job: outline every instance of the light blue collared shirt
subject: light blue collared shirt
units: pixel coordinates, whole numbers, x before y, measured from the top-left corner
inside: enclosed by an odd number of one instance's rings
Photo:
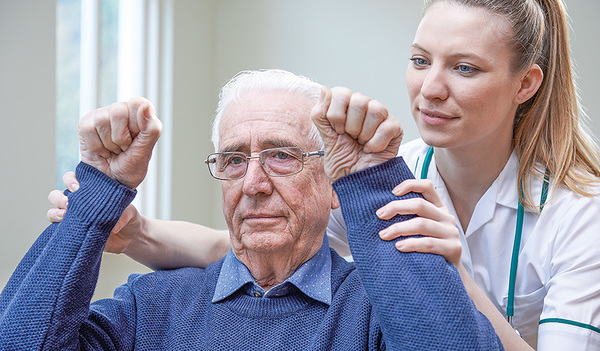
[[[213,303],[221,301],[242,288],[244,293],[253,296],[265,298],[271,298],[283,296],[289,294],[294,287],[306,295],[317,301],[330,305],[331,303],[331,256],[329,248],[327,236],[325,235],[320,250],[311,258],[303,264],[288,278],[283,282],[266,291],[260,286],[256,282],[246,266],[237,259],[230,249],[224,260],[216,286],[212,301]]]

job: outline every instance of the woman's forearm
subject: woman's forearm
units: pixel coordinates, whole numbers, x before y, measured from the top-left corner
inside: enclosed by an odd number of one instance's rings
[[[185,267],[205,267],[209,264],[217,261],[226,254],[230,246],[228,230],[217,230],[201,225],[180,221],[164,221],[141,216],[141,231],[123,251],[127,255],[133,259],[153,269],[169,269]]]
[[[514,330],[485,294],[475,283],[464,267],[460,264],[458,270],[467,292],[473,301],[477,309],[486,316],[491,323],[503,344],[504,348],[507,350],[533,350]]]

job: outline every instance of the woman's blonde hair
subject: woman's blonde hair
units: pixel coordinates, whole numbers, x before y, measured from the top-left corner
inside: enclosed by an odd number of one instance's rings
[[[518,107],[514,121],[513,145],[520,160],[518,172],[518,180],[522,187],[521,200],[527,208],[534,209],[536,205],[531,195],[530,183],[533,176],[542,177],[546,171],[554,178],[555,185],[561,184],[569,189],[584,196],[594,196],[600,181],[600,150],[579,119],[586,117],[579,104],[570,57],[567,14],[563,0],[425,0],[426,9],[437,1],[449,1],[463,5],[481,7],[506,18],[512,26],[513,32],[512,45],[515,53],[512,67],[515,72],[520,72],[534,64],[539,65],[543,72],[544,76],[541,86],[533,97]]]

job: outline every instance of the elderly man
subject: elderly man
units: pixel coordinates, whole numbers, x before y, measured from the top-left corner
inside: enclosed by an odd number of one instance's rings
[[[464,290],[455,269],[438,255],[399,253],[390,242],[381,241],[375,233],[388,225],[375,216],[374,210],[390,200],[392,187],[411,175],[401,159],[394,159],[401,136],[400,126],[390,117],[366,135],[385,140],[386,148],[365,150],[368,141],[335,131],[325,116],[331,100],[330,92],[307,79],[282,71],[264,71],[239,74],[223,88],[213,131],[213,141],[217,151],[206,160],[213,177],[221,180],[224,214],[230,231],[231,251],[222,260],[203,269],[189,268],[131,276],[127,283],[116,290],[113,298],[90,303],[96,282],[103,247],[114,225],[135,194],[134,190],[144,178],[146,167],[161,128],[150,103],[140,98],[95,111],[84,119],[80,128],[82,162],[76,169],[81,188],[69,196],[69,210],[61,223],[51,225],[35,243],[15,271],[1,296],[0,341],[4,349],[89,349],[334,350],[429,349],[434,350],[499,349],[503,348],[488,321],[477,311]],[[330,211],[341,203],[348,227],[348,237],[357,267],[330,251],[324,234]],[[84,124],[96,118],[110,118],[110,139],[105,131],[94,132]]]

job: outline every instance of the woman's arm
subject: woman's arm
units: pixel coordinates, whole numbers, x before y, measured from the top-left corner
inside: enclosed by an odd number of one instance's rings
[[[420,193],[424,197],[398,201],[392,201],[377,211],[379,218],[384,219],[390,219],[397,215],[404,215],[417,214],[419,217],[394,224],[380,232],[380,237],[385,240],[393,240],[402,236],[413,236],[396,242],[397,249],[403,252],[413,252],[434,253],[442,256],[457,268],[464,286],[469,296],[473,301],[478,310],[488,318],[502,342],[506,350],[533,350],[514,330],[485,294],[476,284],[461,263],[461,254],[462,248],[455,219],[448,211],[434,187],[432,182],[428,180],[415,180],[411,179],[401,183],[392,191],[395,196],[403,196],[409,193]],[[422,237],[414,237],[414,235],[422,235]]]
[[[133,205],[129,205],[114,228],[105,246],[105,251],[112,253],[123,253],[135,260],[153,269],[170,269],[188,266],[199,267],[205,267],[209,264],[218,260],[226,254],[230,246],[229,236],[227,230],[217,230],[201,225],[180,221],[164,221],[142,216]],[[67,196],[59,190],[54,190],[49,194],[48,199],[55,208],[49,210],[46,217],[52,222],[61,222],[68,205]],[[74,172],[67,172],[63,177],[63,181],[69,191],[74,192],[80,187]]]
[[[196,267],[205,267],[209,264],[217,261],[227,253],[230,247],[229,233],[225,230],[217,230],[204,226],[182,221],[166,221],[154,219],[140,215],[141,229],[138,234],[133,236],[122,252],[133,259],[153,269],[168,269],[191,266]],[[114,232],[111,237],[119,234]]]
[[[485,294],[475,283],[462,264],[460,264],[457,268],[462,281],[469,296],[473,301],[477,309],[486,316],[491,323],[495,331],[500,338],[506,350],[533,350],[516,332],[510,325]]]

